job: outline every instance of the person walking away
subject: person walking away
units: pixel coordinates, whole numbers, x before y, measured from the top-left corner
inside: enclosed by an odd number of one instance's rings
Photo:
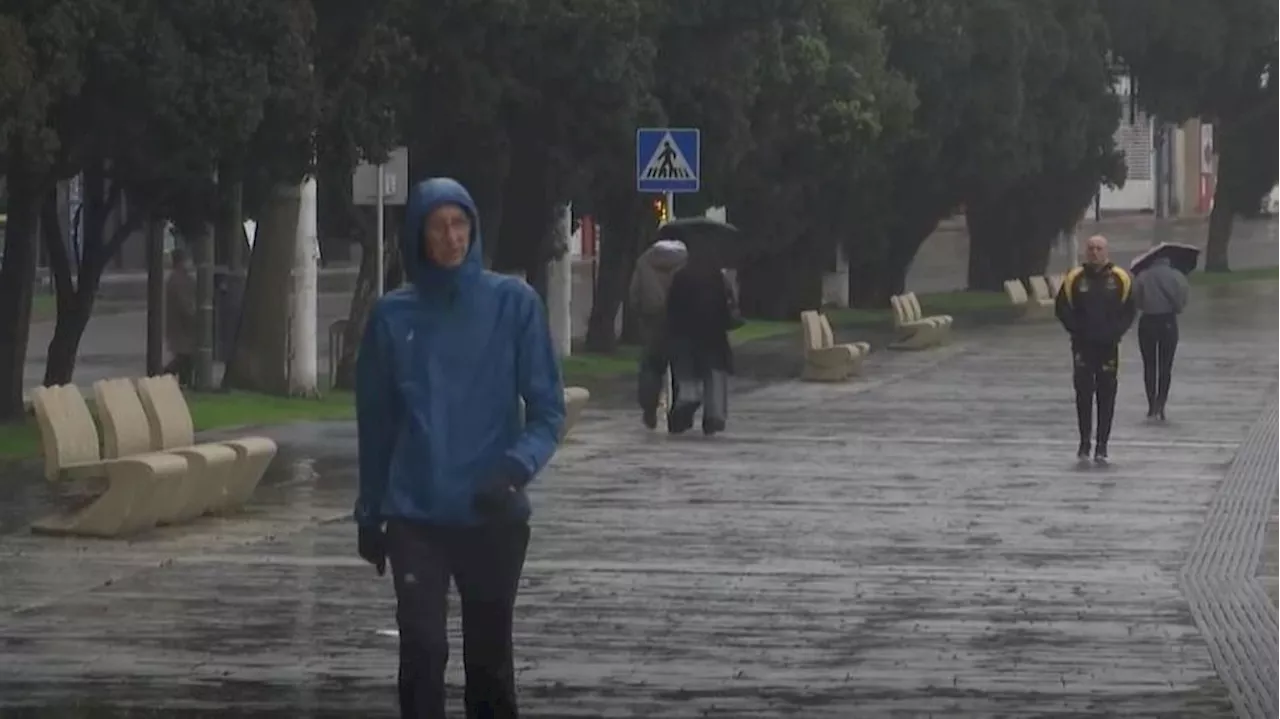
[[[1187,278],[1172,266],[1168,258],[1158,257],[1135,277],[1133,294],[1136,308],[1141,314],[1138,324],[1138,339],[1143,362],[1144,383],[1148,404],[1147,418],[1166,419],[1166,408],[1171,380],[1171,371],[1179,337],[1177,317],[1186,306],[1189,290]]]
[[[1108,443],[1112,428],[1118,384],[1119,343],[1133,322],[1135,311],[1131,277],[1126,271],[1110,262],[1106,237],[1094,235],[1085,242],[1085,263],[1067,272],[1055,302],[1055,315],[1070,336],[1076,408],[1080,441],[1077,456],[1082,461],[1089,460],[1094,401],[1096,396],[1097,414],[1096,440],[1093,446],[1093,458],[1096,463],[1105,464],[1108,460]]]
[[[666,340],[666,312],[668,291],[675,273],[685,265],[688,257],[687,249],[683,241],[661,239],[643,252],[637,260],[629,288],[629,305],[639,316],[638,325],[642,348],[638,371],[637,396],[645,426],[651,429],[656,428],[658,407],[670,364]]]
[[[668,432],[678,434],[691,429],[697,410],[702,409],[702,431],[709,436],[724,430],[727,422],[728,376],[733,370],[733,356],[727,333],[742,321],[737,316],[734,298],[723,272],[710,261],[692,258],[673,277],[667,303],[667,322],[668,342],[674,380],[672,406],[668,414]]]
[[[528,544],[531,509],[525,488],[554,455],[565,417],[562,381],[546,314],[538,294],[522,280],[483,270],[478,210],[467,190],[453,179],[434,178],[412,187],[399,247],[410,283],[378,299],[369,316],[358,355],[356,393],[360,486],[353,514],[358,527],[358,553],[382,575],[389,559],[397,601],[396,619],[399,631],[399,706],[403,719],[442,719],[445,715],[445,673],[448,656],[446,616],[451,579],[461,599],[466,717],[504,719],[518,716],[512,641],[513,611]]]
[[[198,329],[195,279],[190,266],[190,261],[186,251],[180,247],[174,247],[170,254],[171,268],[165,284],[164,326],[166,343],[172,356],[171,361],[162,369],[165,374],[174,374],[182,386],[192,386],[194,370],[194,355],[196,350]]]

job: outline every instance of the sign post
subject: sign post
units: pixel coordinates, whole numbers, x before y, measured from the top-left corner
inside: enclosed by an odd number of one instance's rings
[[[636,137],[636,166],[637,190],[642,193],[662,193],[669,219],[674,219],[674,194],[679,193],[697,193],[700,189],[700,130],[693,128],[639,128]]]
[[[408,153],[407,148],[399,147],[391,151],[386,163],[375,165],[362,162],[355,169],[352,182],[353,203],[358,206],[374,205],[376,213],[375,265],[376,271],[375,290],[378,297],[384,292],[384,275],[385,210],[387,205],[402,206],[407,203]]]

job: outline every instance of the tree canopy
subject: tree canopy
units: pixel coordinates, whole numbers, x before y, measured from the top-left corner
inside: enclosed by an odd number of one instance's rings
[[[605,226],[589,342],[602,350],[616,342],[613,322],[634,257],[652,237],[656,221],[634,181],[635,129],[666,124],[702,129],[702,191],[677,201],[679,215],[721,204],[743,232],[742,308],[757,316],[790,317],[820,301],[821,279],[838,247],[850,263],[850,294],[858,304],[882,305],[902,284],[920,246],[942,220],[963,210],[971,238],[969,285],[984,289],[1043,270],[1054,236],[1076,222],[1101,183],[1123,184],[1126,170],[1112,138],[1130,102],[1168,123],[1199,117],[1214,124],[1221,161],[1214,229],[1224,247],[1232,215],[1248,211],[1276,180],[1276,7],[1271,0],[447,0],[428,4],[409,0],[189,0],[0,0],[0,161],[10,216],[0,281],[0,365],[0,416],[12,416],[20,385],[37,241],[47,244],[57,277],[63,362],[46,379],[67,380],[102,269],[129,229],[168,220],[196,239],[215,224],[220,260],[234,265],[241,218],[268,213],[276,186],[319,174],[322,232],[350,237],[371,250],[372,222],[351,202],[350,173],[360,159],[380,161],[398,144],[410,147],[412,179],[447,173],[466,183],[480,203],[488,260],[497,269],[520,269],[539,287],[545,262],[562,251],[551,232],[556,207],[569,201]],[[73,258],[58,241],[68,228],[36,234],[42,208],[54,207],[58,181],[85,178],[85,253]],[[351,315],[357,332],[368,304],[373,270],[365,268]],[[1120,72],[1134,76],[1132,99],[1113,92]]]

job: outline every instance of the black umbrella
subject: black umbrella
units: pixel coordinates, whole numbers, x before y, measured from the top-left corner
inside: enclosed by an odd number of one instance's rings
[[[1189,274],[1196,269],[1201,250],[1195,246],[1178,243],[1163,242],[1138,256],[1130,264],[1131,271],[1135,274],[1142,272],[1158,259],[1165,258],[1169,260],[1171,266],[1185,274]]]
[[[705,217],[690,217],[672,220],[659,228],[658,239],[679,240],[685,244],[691,256],[710,260],[723,267],[733,266],[741,256],[743,239],[739,230],[732,224]]]

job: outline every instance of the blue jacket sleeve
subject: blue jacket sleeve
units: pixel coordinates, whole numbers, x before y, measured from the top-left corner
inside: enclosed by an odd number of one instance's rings
[[[540,298],[530,289],[525,298],[517,340],[517,388],[526,405],[524,429],[507,456],[519,463],[524,472],[523,481],[528,482],[545,467],[555,453],[565,419],[564,395],[558,360],[553,345],[546,313]]]
[[[389,480],[390,467],[401,416],[400,398],[395,385],[391,349],[384,322],[375,304],[366,323],[357,360],[356,381],[356,409],[358,434],[359,484],[354,514],[355,521],[362,526],[376,526],[382,523],[381,508]]]

